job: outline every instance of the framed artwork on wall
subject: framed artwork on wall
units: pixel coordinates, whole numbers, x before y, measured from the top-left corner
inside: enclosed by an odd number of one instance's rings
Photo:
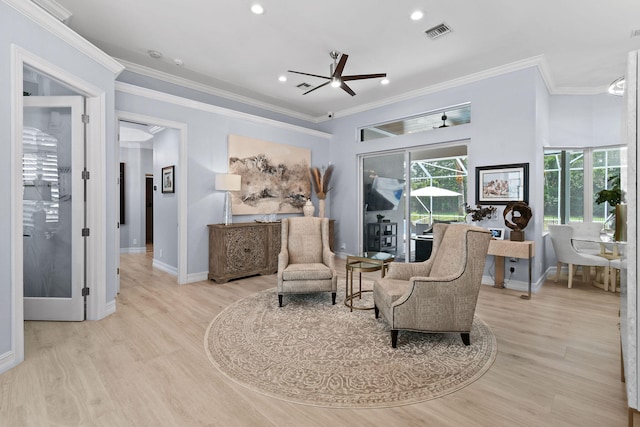
[[[476,204],[506,204],[513,201],[523,201],[528,203],[528,163],[521,164],[499,165],[492,166],[476,167]]]
[[[175,165],[164,167],[162,169],[162,177],[161,175],[162,183],[162,193],[175,193]]]
[[[230,134],[228,138],[228,169],[229,173],[241,175],[241,190],[231,192],[233,215],[279,214],[290,213],[302,213],[302,208],[311,195],[311,184],[309,172],[311,156],[310,149]]]

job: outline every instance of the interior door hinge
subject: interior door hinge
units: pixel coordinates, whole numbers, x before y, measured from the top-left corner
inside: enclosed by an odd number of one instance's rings
[[[88,228],[83,228],[82,231],[82,237],[86,237],[90,236],[90,229]]]
[[[82,288],[82,295],[83,297],[91,295],[90,294],[90,289],[89,287],[86,287]]]
[[[89,180],[90,178],[90,172],[87,170],[83,170],[82,173],[82,179],[85,180]]]
[[[117,275],[121,274],[120,273],[120,270],[118,266],[117,271]]]
[[[82,121],[84,124],[88,124],[90,122],[90,118],[89,115],[85,114],[83,114],[82,117]]]

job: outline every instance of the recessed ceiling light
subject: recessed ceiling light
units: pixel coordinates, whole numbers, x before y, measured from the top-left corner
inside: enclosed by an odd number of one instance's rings
[[[255,14],[259,15],[264,13],[264,9],[261,5],[257,4],[255,4],[251,6],[251,11]]]
[[[287,77],[283,75],[279,76],[278,80],[281,82],[285,82],[287,81]]]
[[[148,53],[151,58],[157,59],[161,59],[163,56],[164,55],[160,52],[155,50],[149,50]]]
[[[382,79],[380,83],[383,85],[385,85],[389,84],[390,80],[386,78]]]
[[[418,10],[415,10],[410,16],[411,20],[417,21],[423,18],[424,14],[422,11]]]

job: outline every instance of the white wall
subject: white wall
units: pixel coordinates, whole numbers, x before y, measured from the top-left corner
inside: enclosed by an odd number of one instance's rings
[[[153,150],[148,148],[143,148],[139,146],[120,147],[120,162],[125,162],[125,223],[120,225],[120,244],[121,252],[129,252],[134,253],[146,251],[145,212],[145,174],[153,174]]]
[[[179,157],[179,131],[175,129],[166,129],[154,137],[153,163],[154,191],[154,262],[160,262],[171,271],[178,269],[178,209],[177,194],[186,186],[177,178],[180,174],[178,161]],[[162,167],[175,165],[174,176],[174,193],[162,193]]]
[[[187,199],[188,216],[187,225],[187,273],[190,278],[204,278],[208,269],[208,224],[223,222],[223,214],[224,193],[214,191],[215,173],[227,172],[227,139],[229,134],[233,134],[311,149],[311,165],[325,165],[329,163],[329,136],[317,131],[261,118],[171,96],[165,96],[159,92],[141,90],[127,86],[119,86],[116,95],[116,106],[119,111],[144,115],[186,124],[188,133],[187,150],[187,168],[188,176]],[[257,218],[251,216],[234,216],[234,222],[252,221]],[[174,164],[178,165],[178,158],[164,158],[163,166]],[[154,164],[154,174],[159,172]],[[157,252],[159,246],[155,245],[153,249]],[[176,190],[180,192],[180,181]],[[327,209],[328,216],[331,209]]]
[[[550,125],[549,138],[549,146],[566,148],[579,147],[594,147],[621,144],[622,97],[606,94],[594,95],[575,96],[565,95],[550,96],[549,121]]]
[[[21,184],[14,182],[11,173],[12,148],[11,131],[15,118],[12,111],[12,96],[19,88],[13,87],[12,64],[12,45],[17,46],[46,61],[62,70],[79,78],[85,83],[104,91],[104,112],[108,124],[112,123],[114,115],[114,71],[108,69],[104,62],[97,60],[92,49],[81,50],[63,40],[70,31],[60,23],[29,2],[13,2],[1,1],[0,6],[0,161],[0,180],[2,187],[0,194],[0,204],[5,207],[0,212],[0,235],[5,236],[0,243],[0,371],[20,362],[21,354],[10,354],[22,351],[22,342],[17,342],[21,337],[11,335],[14,328],[14,313],[12,308],[14,279],[11,274],[13,261],[11,241],[7,238],[16,227],[11,220],[11,211],[7,207],[12,205],[12,188],[16,188]],[[106,277],[102,278],[106,283],[106,301],[113,300],[115,293],[115,239],[113,233],[107,233],[104,252],[106,267]],[[114,208],[109,210],[103,215],[104,224],[116,224],[116,213]],[[113,149],[108,149],[103,158],[107,165],[114,165],[115,154]],[[109,126],[102,132],[106,137],[106,141],[115,141],[113,127]],[[107,192],[114,195],[115,181],[107,183]],[[47,30],[38,22],[45,22],[52,28],[56,28],[56,34]],[[21,10],[35,18],[30,20]]]
[[[534,214],[542,211],[541,198],[535,197],[535,183],[541,180],[539,164],[542,160],[539,155],[536,127],[536,83],[539,76],[536,68],[530,68],[477,82],[400,102],[343,118],[338,118],[323,124],[325,130],[333,134],[331,149],[331,158],[336,167],[334,188],[330,193],[332,208],[332,217],[336,219],[337,239],[338,248],[344,242],[347,253],[355,253],[359,251],[358,222],[357,155],[363,153],[383,152],[391,149],[424,146],[433,146],[440,143],[469,140],[468,145],[469,188],[467,198],[470,204],[475,204],[475,167],[501,164],[530,163],[530,201]],[[356,128],[471,101],[471,123],[427,132],[380,139],[364,143],[358,142]],[[541,237],[541,230],[534,222],[526,230],[526,238],[539,241]],[[522,267],[517,269],[515,279],[525,280],[526,269]],[[535,277],[541,275],[542,263],[537,266]]]

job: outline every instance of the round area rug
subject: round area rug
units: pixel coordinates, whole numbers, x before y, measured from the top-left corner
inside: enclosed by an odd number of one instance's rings
[[[370,408],[406,405],[440,397],[461,389],[481,377],[491,367],[497,352],[496,340],[490,328],[476,316],[471,333],[471,346],[464,346],[459,334],[428,334],[399,331],[397,349],[391,348],[389,328],[383,318],[375,319],[373,310],[351,312],[344,304],[344,281],[334,306],[328,293],[284,296],[283,307],[279,307],[275,288],[263,291],[234,303],[218,315],[208,327],[204,341],[205,349],[211,362],[227,377],[250,389],[285,401],[325,407]],[[356,306],[372,305],[372,293],[366,293]]]

